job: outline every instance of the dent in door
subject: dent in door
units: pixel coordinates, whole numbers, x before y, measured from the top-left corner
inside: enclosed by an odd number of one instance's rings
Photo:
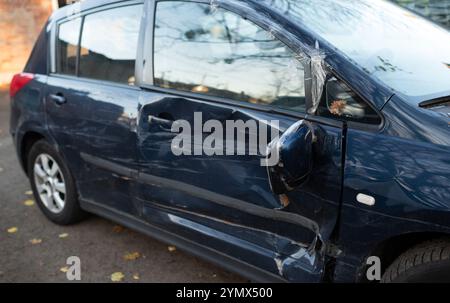
[[[236,234],[251,243],[255,243],[273,251],[272,260],[276,272],[297,262],[309,260],[311,271],[320,272],[322,258],[317,256],[316,243],[324,231],[328,237],[334,224],[337,212],[327,211],[323,204],[333,204],[336,208],[338,201],[326,201],[335,198],[328,195],[315,195],[314,200],[322,201],[316,206],[309,204],[305,213],[311,214],[311,218],[321,218],[324,229],[314,220],[300,214],[304,211],[302,198],[309,198],[310,194],[299,194],[303,189],[281,196],[275,195],[270,189],[266,169],[260,165],[260,157],[250,156],[227,156],[201,157],[189,156],[175,157],[171,150],[171,141],[176,135],[165,125],[148,123],[148,116],[160,117],[166,120],[187,120],[193,125],[193,112],[203,112],[203,121],[211,119],[219,120],[223,123],[227,120],[272,120],[279,119],[276,115],[247,110],[240,110],[233,107],[179,98],[148,94],[153,99],[141,106],[138,127],[138,146],[141,163],[139,178],[144,187],[140,197],[145,206],[143,211],[153,220],[157,220],[151,210],[155,209],[170,213],[178,213],[180,217],[191,216],[198,226],[199,221],[204,228],[213,228],[220,225],[222,231],[228,224],[231,234]],[[331,188],[339,193],[341,157],[340,131],[325,131],[318,148],[324,150],[324,143],[333,143],[331,147],[316,155],[319,161],[319,172],[333,181],[321,188],[326,191]],[[296,119],[287,119],[281,122],[280,129],[287,129]],[[160,218],[162,224],[174,221]],[[289,271],[283,270],[284,276]],[[290,258],[297,261],[288,262]],[[321,161],[330,163],[323,165]]]

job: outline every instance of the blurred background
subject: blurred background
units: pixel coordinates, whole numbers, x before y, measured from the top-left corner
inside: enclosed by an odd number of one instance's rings
[[[12,77],[16,73],[22,70],[30,54],[35,41],[43,26],[54,9],[77,1],[65,0],[0,0],[0,88],[7,88]]]

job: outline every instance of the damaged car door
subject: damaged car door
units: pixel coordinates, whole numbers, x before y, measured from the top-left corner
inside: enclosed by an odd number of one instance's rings
[[[337,222],[342,183],[343,122],[324,122],[318,117],[309,117],[305,111],[311,101],[310,61],[306,53],[298,54],[249,18],[244,19],[237,12],[203,3],[186,1],[152,1],[155,10],[154,35],[146,40],[147,63],[144,72],[144,90],[140,100],[137,133],[140,168],[138,198],[142,205],[142,215],[148,221],[209,248],[269,272],[275,277],[291,281],[322,281],[324,273],[327,243]]]

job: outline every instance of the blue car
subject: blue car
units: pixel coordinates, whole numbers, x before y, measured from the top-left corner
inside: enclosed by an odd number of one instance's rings
[[[350,0],[182,0],[140,0],[122,1],[88,0],[56,10],[43,29],[24,71],[14,77],[11,86],[11,131],[22,167],[29,177],[37,204],[48,219],[58,224],[74,224],[90,212],[176,246],[255,281],[324,282],[393,282],[450,281],[450,32],[388,1]]]

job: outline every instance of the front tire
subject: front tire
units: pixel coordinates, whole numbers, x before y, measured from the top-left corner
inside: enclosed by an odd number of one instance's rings
[[[27,162],[30,182],[35,199],[41,210],[48,219],[53,222],[60,225],[67,225],[77,223],[85,217],[84,211],[80,208],[77,197],[77,192],[74,180],[67,166],[62,158],[46,140],[40,140],[33,145],[29,153]]]
[[[407,251],[397,258],[387,269],[384,274],[381,283],[450,283],[450,239],[441,239],[439,240],[433,240],[425,242]]]

